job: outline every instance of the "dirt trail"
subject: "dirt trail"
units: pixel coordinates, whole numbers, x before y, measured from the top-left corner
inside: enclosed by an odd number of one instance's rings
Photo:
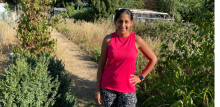
[[[56,53],[55,53],[58,58],[62,60],[65,65],[65,67],[66,71],[72,75],[73,75],[72,85],[74,85],[72,87],[75,94],[78,99],[79,107],[98,107],[97,103],[95,101],[95,94],[96,77],[97,69],[98,65],[90,59],[90,57],[85,54],[77,45],[69,40],[65,36],[58,32],[54,29],[52,33],[52,38],[56,38],[57,40],[57,49]]]

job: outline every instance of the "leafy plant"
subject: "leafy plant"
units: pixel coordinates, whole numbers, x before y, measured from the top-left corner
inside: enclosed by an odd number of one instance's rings
[[[92,60],[93,60],[98,63],[101,55],[101,46],[100,46],[94,50],[91,50],[91,56]]]
[[[3,107],[11,107],[24,106],[37,107],[42,106],[46,107],[53,106],[55,102],[55,97],[57,94],[58,88],[60,83],[58,82],[58,78],[53,78],[49,75],[48,74],[47,67],[49,62],[47,58],[43,57],[41,57],[38,59],[36,59],[36,63],[32,65],[28,63],[28,58],[18,54],[16,54],[16,59],[13,64],[10,65],[8,71],[4,71],[7,73],[2,75],[2,79],[0,85],[0,96],[1,98],[0,103],[1,103]],[[34,58],[33,56],[30,57]]]
[[[50,41],[51,36],[51,32],[57,23],[59,23],[59,21],[60,17],[56,17],[50,24],[48,21],[49,16],[48,12],[50,11],[50,4],[54,2],[54,0],[21,0],[20,5],[21,5],[20,8],[22,11],[21,17],[18,23],[19,23],[17,31],[17,37],[21,42],[21,46],[18,46],[13,49],[14,53],[19,52],[21,52],[22,49],[26,49],[28,52],[33,53],[36,55],[38,55],[42,52],[48,52],[50,53],[54,51],[54,47],[56,43],[56,41],[55,39],[51,39]]]
[[[146,7],[143,1],[144,0],[134,0],[133,6],[132,7],[136,9],[144,9]]]
[[[215,13],[211,11],[206,7],[213,6],[213,4],[205,5],[201,8],[194,10],[195,15],[191,16],[194,20],[195,24],[188,25],[184,23],[179,23],[179,32],[177,32],[172,35],[167,35],[173,38],[164,40],[166,41],[162,43],[161,50],[161,55],[159,56],[162,60],[157,65],[155,69],[156,72],[149,74],[148,78],[146,78],[145,83],[142,83],[138,86],[140,91],[144,94],[145,98],[143,102],[142,106],[168,106],[176,107],[207,106],[214,106],[214,22],[213,18]],[[170,41],[175,45],[175,50],[168,49],[169,46],[167,45]],[[148,82],[152,80],[154,82]]]
[[[134,0],[125,0],[127,1],[123,0],[119,0],[119,7],[117,8],[132,8],[133,4],[134,4]]]
[[[27,54],[23,52],[21,53],[23,54],[16,54],[14,60],[14,64],[9,65],[9,70],[8,72],[7,70],[5,75],[3,75],[2,83],[0,83],[1,88],[0,89],[1,90],[0,95],[1,100],[0,101],[4,106],[10,106],[10,104],[14,104],[11,106],[23,106],[21,105],[34,107],[37,106],[46,106],[61,107],[59,106],[66,107],[75,107],[77,103],[76,99],[73,94],[71,88],[71,77],[66,74],[64,69],[64,65],[61,61],[61,60],[56,59],[55,56],[51,57],[49,53],[43,53],[38,57],[32,54]]]
[[[68,6],[65,8],[69,11],[68,12],[64,12],[60,14],[64,17],[62,18],[75,18],[73,19],[77,20],[92,21],[94,21],[92,20],[96,17],[94,17],[94,13],[91,8],[86,9],[88,10],[83,10],[83,8],[82,8],[78,10],[75,9],[75,4],[74,3],[70,3],[72,4]]]
[[[93,0],[92,5],[92,9],[93,9],[95,13],[95,17],[98,19],[99,18],[110,18],[112,14],[114,14],[118,7],[119,0],[111,0],[113,1],[107,0]]]

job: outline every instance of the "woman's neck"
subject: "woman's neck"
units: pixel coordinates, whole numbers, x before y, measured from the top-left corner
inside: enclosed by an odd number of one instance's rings
[[[116,33],[119,37],[128,37],[130,34],[130,32],[126,32],[125,34],[119,33],[117,30]]]

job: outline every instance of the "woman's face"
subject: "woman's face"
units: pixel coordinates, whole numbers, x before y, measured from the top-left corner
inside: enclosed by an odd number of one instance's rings
[[[115,23],[118,33],[119,33],[123,35],[130,32],[129,31],[129,30],[133,23],[133,21],[131,21],[129,15],[127,13],[123,13],[116,21],[113,22]]]

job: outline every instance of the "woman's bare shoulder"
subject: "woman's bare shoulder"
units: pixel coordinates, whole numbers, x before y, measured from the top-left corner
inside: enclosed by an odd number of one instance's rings
[[[109,34],[105,36],[104,40],[110,40],[111,38],[111,34]]]
[[[103,41],[106,41],[104,42],[109,43],[111,39],[111,34],[109,34],[105,36]]]
[[[135,34],[135,42],[138,43],[144,40],[140,37],[140,36]]]

